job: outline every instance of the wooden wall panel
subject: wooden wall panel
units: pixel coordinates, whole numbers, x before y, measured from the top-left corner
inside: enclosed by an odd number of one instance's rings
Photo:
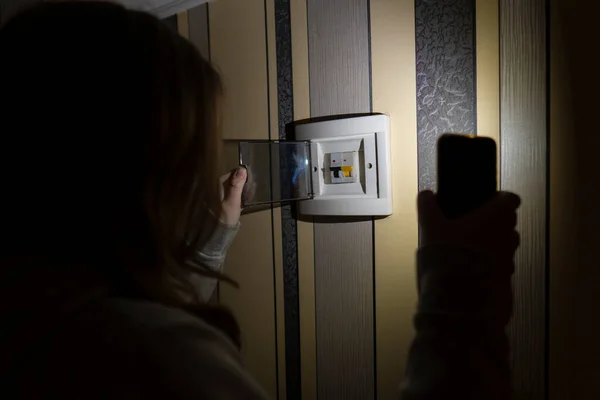
[[[225,139],[270,139],[270,95],[266,12],[264,0],[221,0],[208,5],[210,46],[211,60],[221,74],[225,88],[223,135]],[[220,302],[231,308],[238,320],[242,333],[243,346],[242,351],[246,366],[273,399],[278,397],[278,368],[276,307],[277,301],[275,288],[273,219],[271,209],[244,215],[238,236],[229,251],[224,270],[241,285],[239,290],[223,284],[220,289]]]
[[[203,4],[187,11],[174,15],[171,19],[175,20],[174,24],[179,33],[188,39],[200,52],[205,60],[210,60],[209,45],[208,8],[207,4]],[[231,170],[238,165],[237,146],[233,147],[231,143],[225,143],[223,147],[221,165],[221,171],[225,172]],[[218,284],[208,302],[212,304],[219,304],[219,286]],[[166,22],[169,18],[162,20]],[[178,30],[182,27],[181,31]]]
[[[208,4],[203,4],[188,11],[189,27],[189,38],[192,43],[194,43],[202,55],[206,60],[210,60],[209,26],[208,25]]]
[[[600,191],[598,187],[598,150],[600,146],[600,137],[597,133],[598,120],[597,95],[600,90],[600,81],[596,77],[598,72],[596,62],[590,62],[592,50],[590,39],[597,37],[598,16],[600,12],[600,2],[587,2],[583,8],[582,3],[563,0],[551,0],[550,5],[550,58],[550,183],[550,243],[549,247],[550,269],[549,374],[549,400],[571,399],[591,400],[600,399],[600,327],[596,317],[600,308],[600,273],[598,267],[598,248],[600,244]]]
[[[418,185],[417,161],[416,106],[415,29],[414,0],[371,0],[372,93],[374,110],[389,113],[391,118],[392,154],[393,216],[375,221],[375,265],[377,388],[378,399],[397,399],[399,384],[404,374],[406,357],[413,336],[412,319],[416,306],[415,251],[418,244],[418,229],[416,209],[416,200]]]
[[[585,322],[583,327],[577,323],[575,310],[582,307],[581,301],[576,300],[582,287],[582,282],[588,278],[573,272],[580,270],[578,254],[579,250],[577,211],[579,194],[574,187],[577,177],[577,145],[575,141],[574,98],[569,75],[569,64],[567,47],[565,11],[558,1],[553,0],[551,6],[552,19],[551,23],[552,47],[550,51],[551,61],[550,158],[550,253],[550,304],[549,339],[551,344],[549,358],[549,400],[559,400],[571,398],[583,400],[600,398],[600,392],[594,397],[586,397],[585,390],[591,380],[581,370],[581,354],[589,351],[589,342],[581,339],[581,335],[576,332],[590,329]],[[595,364],[600,358],[592,356]],[[597,336],[590,341],[598,343]],[[592,309],[590,315],[596,312]]]
[[[546,15],[545,0],[500,0],[500,31],[501,115],[501,188],[518,193],[522,199],[518,229],[521,235],[521,245],[516,256],[516,270],[514,278],[514,314],[510,329],[514,388],[517,398],[543,399],[545,394],[545,379],[544,375],[546,330],[546,222],[547,160]]]
[[[374,397],[375,385],[373,270],[373,224],[371,219],[315,218],[314,232],[315,240],[316,343],[317,349],[317,389],[319,398],[368,399]],[[348,113],[367,112],[371,111],[370,86],[369,9],[368,0],[334,0],[325,2],[318,0],[307,0],[311,117]]]
[[[183,11],[176,14],[177,22],[178,33],[183,37],[187,39],[189,39],[189,26],[188,13],[187,11]]]
[[[475,42],[476,46],[476,111],[477,133],[480,136],[492,137],[497,143],[498,172],[500,163],[500,93],[499,28],[498,0],[476,0],[475,26],[476,32]]]
[[[267,55],[264,0],[221,0],[209,4],[209,20],[211,55],[211,60],[223,77],[225,89],[224,109],[228,117],[223,119],[223,134],[225,139],[265,139],[269,137],[268,102]]]

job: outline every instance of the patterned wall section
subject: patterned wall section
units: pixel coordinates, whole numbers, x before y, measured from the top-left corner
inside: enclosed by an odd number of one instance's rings
[[[285,336],[286,384],[287,400],[302,399],[300,360],[300,327],[298,277],[298,245],[296,212],[296,205],[292,203],[281,205],[284,294]],[[294,119],[292,51],[291,11],[290,0],[275,0],[275,23],[277,71],[278,123],[278,139],[293,139],[290,130]],[[285,163],[292,160],[280,160]]]
[[[417,133],[419,140],[419,189],[434,189],[436,184],[435,159],[437,138],[444,133],[476,133],[475,52],[475,0],[415,0],[416,38],[417,98]]]

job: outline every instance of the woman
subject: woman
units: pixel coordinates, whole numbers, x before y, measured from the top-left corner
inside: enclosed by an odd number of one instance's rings
[[[220,163],[219,104],[222,92],[219,76],[190,43],[174,34],[156,18],[112,4],[89,2],[60,2],[41,4],[13,18],[0,31],[0,70],[3,81],[0,95],[2,210],[1,284],[3,320],[0,364],[3,393],[22,398],[137,398],[142,397],[263,399],[264,394],[240,364],[237,326],[227,311],[205,305],[217,279],[228,280],[219,272],[225,253],[237,230],[240,212],[240,195],[247,173],[242,169],[220,181],[217,170]]]

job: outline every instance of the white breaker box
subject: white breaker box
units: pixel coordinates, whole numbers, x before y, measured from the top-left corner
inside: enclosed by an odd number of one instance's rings
[[[302,124],[296,126],[296,139],[310,142],[313,199],[298,202],[300,214],[310,215],[353,216],[386,216],[392,214],[391,168],[390,145],[390,116],[383,114],[365,116]]]
[[[306,215],[339,216],[387,216],[392,214],[392,205],[390,143],[390,120],[388,114],[372,114],[361,116],[297,124],[295,128],[296,141],[284,141],[240,142],[240,164],[247,166],[252,180],[253,199],[246,198],[244,206],[252,205],[297,200],[300,213]]]

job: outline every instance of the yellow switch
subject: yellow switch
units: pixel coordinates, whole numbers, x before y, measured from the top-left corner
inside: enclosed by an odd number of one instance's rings
[[[349,177],[351,176],[351,172],[353,169],[353,167],[351,166],[342,166],[341,168],[344,174],[344,177]]]

